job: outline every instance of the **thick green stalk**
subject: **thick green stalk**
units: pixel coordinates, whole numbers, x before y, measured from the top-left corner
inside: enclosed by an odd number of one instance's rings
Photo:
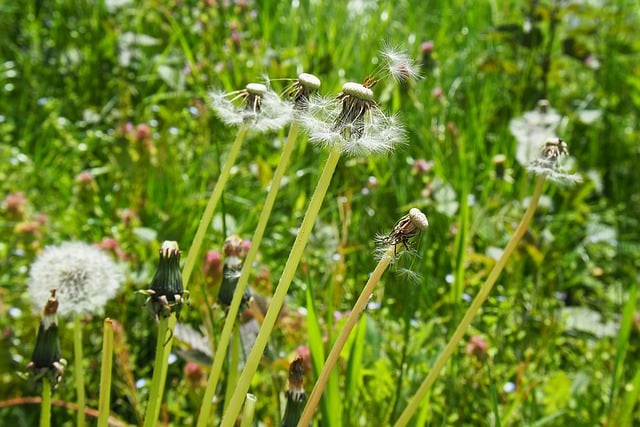
[[[283,272],[255,342],[228,407],[223,417],[221,427],[230,427],[234,425],[240,411],[245,395],[249,389],[252,378],[256,370],[268,341],[271,332],[283,305],[287,292],[292,281],[306,245],[340,157],[342,153],[333,149],[329,154],[323,170],[311,199],[294,244],[284,268]]]
[[[83,362],[82,333],[81,317],[80,314],[74,314],[74,329],[73,333],[74,343],[74,358],[75,380],[75,384],[77,395],[77,414],[76,427],[85,427],[85,396]]]
[[[99,410],[97,426],[100,427],[107,427],[110,411],[110,402],[111,386],[114,340],[114,333],[111,319],[107,318],[104,322],[101,375],[100,383]]]
[[[42,397],[40,419],[39,427],[50,427],[51,423],[51,384],[46,376],[42,378]]]
[[[254,415],[255,411],[255,407],[257,399],[256,396],[250,393],[247,393],[243,413],[241,424],[241,427],[249,427],[253,426]]]
[[[189,284],[190,277],[195,266],[206,232],[210,225],[218,202],[229,178],[231,169],[234,165],[242,144],[250,127],[250,124],[243,124],[239,129],[219,176],[201,219],[194,238],[190,246],[185,262],[182,274],[183,283],[186,291]]]
[[[160,410],[166,377],[167,366],[168,362],[168,357],[171,345],[171,340],[167,341],[166,337],[170,332],[169,319],[175,319],[174,315],[168,318],[160,318],[159,322],[154,364],[153,373],[148,404],[146,410],[144,423],[144,427],[152,427],[156,426]]]
[[[304,427],[308,426],[321,397],[332,370],[351,332],[355,326],[362,312],[363,312],[376,285],[394,257],[396,249],[394,245],[389,246],[371,275],[347,318],[345,324],[332,348],[310,395],[300,419],[298,423],[298,427]]]
[[[299,131],[299,125],[294,121],[290,128],[286,143],[283,148],[279,163],[275,170],[265,202],[247,254],[244,261],[240,277],[237,284],[218,343],[212,364],[211,371],[203,398],[197,422],[197,427],[204,427],[209,419],[212,401],[220,376],[229,341],[244,293],[249,280],[251,270],[263,236],[277,195],[279,190],[281,181],[286,171]]]
[[[492,288],[507,262],[511,254],[522,238],[526,231],[536,209],[540,198],[545,180],[545,176],[538,176],[535,189],[527,210],[500,258],[491,271],[488,277],[481,287],[477,295],[471,304],[445,348],[436,361],[433,367],[393,427],[402,427],[406,426],[424,398],[437,377],[457,346],[477,312],[488,296]]]

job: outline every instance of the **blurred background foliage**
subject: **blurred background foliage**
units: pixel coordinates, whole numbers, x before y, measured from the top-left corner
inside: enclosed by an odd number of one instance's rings
[[[7,425],[35,425],[38,408],[10,400],[38,395],[37,388],[15,374],[24,371],[33,347],[38,314],[25,291],[29,265],[44,246],[71,239],[101,244],[125,265],[128,280],[117,298],[101,313],[86,319],[87,390],[90,406],[96,408],[102,317],[116,320],[117,356],[112,413],[121,422],[138,425],[147,400],[155,325],[134,290],[145,288],[153,273],[161,240],[176,240],[186,252],[233,135],[210,111],[207,92],[213,89],[236,90],[250,82],[267,80],[279,92],[303,70],[322,78],[321,94],[334,95],[345,81],[361,81],[375,69],[384,43],[406,49],[421,65],[423,80],[401,86],[385,80],[374,88],[382,109],[400,116],[409,134],[409,142],[387,158],[345,158],[340,163],[276,333],[254,385],[261,425],[277,425],[289,360],[308,347],[305,315],[312,307],[325,340],[331,340],[374,265],[375,234],[387,232],[413,205],[427,213],[431,226],[416,246],[419,256],[403,256],[384,280],[362,325],[363,340],[354,340],[329,403],[342,425],[387,425],[396,418],[441,349],[523,213],[533,182],[515,158],[517,140],[510,133],[508,123],[546,98],[563,117],[558,134],[569,143],[571,165],[585,180],[571,189],[549,185],[533,225],[468,334],[469,344],[457,353],[431,393],[418,422],[430,425],[621,425],[618,421],[640,420],[637,402],[640,318],[634,301],[640,260],[640,189],[638,185],[640,85],[638,24],[640,8],[634,1],[320,1],[308,0],[34,1],[0,1],[0,232],[0,329],[0,420]],[[244,146],[207,239],[207,248],[219,250],[227,234],[251,238],[285,132],[252,137]],[[325,154],[302,139],[294,156],[264,239],[252,287],[261,303],[279,277]],[[163,417],[171,425],[188,425],[194,420],[202,391],[196,368],[180,357],[170,367]],[[199,270],[190,284],[193,306],[184,312],[184,321],[197,329],[203,328],[214,343],[223,321],[223,311],[209,309],[218,291]],[[56,396],[61,402],[54,410],[55,425],[72,425],[73,372],[69,369]],[[70,322],[61,318],[63,353],[72,358]],[[309,391],[315,374],[310,366],[306,383]]]

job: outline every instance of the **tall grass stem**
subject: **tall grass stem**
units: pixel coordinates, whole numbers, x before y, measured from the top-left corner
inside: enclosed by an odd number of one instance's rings
[[[254,233],[249,250],[245,258],[238,282],[236,287],[218,343],[212,364],[211,371],[204,394],[197,422],[197,427],[204,427],[209,419],[212,399],[217,387],[230,338],[243,296],[248,283],[253,263],[257,256],[259,247],[265,231],[283,177],[285,173],[299,133],[299,126],[295,120],[291,126],[277,167],[272,178],[271,184]]]
[[[395,245],[390,245],[378,263],[349,314],[345,323],[329,354],[311,393],[298,423],[298,427],[304,427],[308,426],[321,397],[332,370],[335,365],[344,346],[349,336],[370,299],[376,284],[380,281],[381,276],[388,267],[395,254]]]
[[[159,321],[153,373],[148,404],[146,410],[144,422],[144,427],[152,427],[156,426],[160,410],[166,377],[168,358],[168,354],[170,350],[171,340],[167,341],[166,337],[171,330],[169,323],[170,319],[175,319],[172,315],[171,317],[161,317]]]
[[[416,411],[442,369],[453,353],[471,322],[481,306],[485,301],[512,253],[525,233],[537,207],[545,181],[545,176],[538,176],[535,188],[528,207],[524,215],[498,261],[494,266],[485,282],[484,282],[445,348],[436,361],[433,367],[394,425],[394,427],[402,427],[406,426]]]
[[[257,400],[256,396],[248,392],[246,396],[245,402],[241,424],[241,427],[250,427],[254,425],[253,422],[255,410],[255,407]]]
[[[101,377],[100,382],[99,411],[97,425],[99,427],[107,427],[110,411],[110,403],[112,376],[114,337],[113,325],[111,319],[107,318],[104,322],[102,354]]]
[[[246,363],[228,407],[222,419],[221,427],[232,427],[239,414],[242,403],[251,383],[252,378],[256,370],[268,341],[270,334],[277,319],[292,281],[327,191],[332,177],[342,153],[335,149],[330,151],[321,175],[311,199],[280,279],[251,352]]]

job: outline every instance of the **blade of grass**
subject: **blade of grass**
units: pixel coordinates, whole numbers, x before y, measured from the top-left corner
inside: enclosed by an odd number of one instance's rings
[[[82,330],[80,314],[75,314],[74,317],[73,329],[74,349],[75,386],[77,395],[77,401],[78,409],[76,419],[76,427],[85,427],[85,416],[84,411],[86,406],[85,401],[84,375],[83,364]]]
[[[111,382],[113,359],[114,337],[113,327],[111,319],[107,318],[104,322],[103,342],[102,351],[101,377],[100,381],[99,410],[97,425],[99,427],[107,427],[110,411]]]

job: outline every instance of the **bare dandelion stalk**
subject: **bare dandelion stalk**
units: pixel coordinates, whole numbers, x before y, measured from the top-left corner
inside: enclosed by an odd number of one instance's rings
[[[85,415],[84,411],[86,398],[85,394],[84,377],[84,370],[82,365],[83,357],[82,334],[82,322],[81,315],[77,313],[74,313],[73,318],[73,330],[74,352],[74,362],[75,384],[77,396],[77,402],[78,408],[76,422],[78,427],[85,427]]]
[[[247,393],[244,407],[242,419],[240,427],[249,427],[253,426],[255,407],[257,401],[257,397],[251,393]]]
[[[99,411],[97,425],[99,427],[107,427],[110,412],[111,380],[112,376],[113,354],[114,341],[112,320],[107,317],[104,322],[101,373],[99,403]]]
[[[298,122],[294,121],[291,125],[288,136],[283,148],[280,159],[275,171],[253,236],[251,240],[251,245],[245,259],[235,291],[228,310],[226,319],[219,340],[212,364],[210,374],[202,401],[197,423],[197,427],[204,427],[209,419],[213,396],[217,387],[230,338],[240,307],[244,299],[245,290],[248,284],[251,269],[256,258],[276,198],[279,191],[281,182],[288,167],[289,161],[297,140],[300,128]],[[291,88],[289,93],[294,100],[298,109],[306,109],[310,94],[319,88],[321,82],[315,76],[303,73],[295,84]]]
[[[328,356],[306,404],[297,426],[302,427],[308,426],[321,397],[332,370],[336,363],[352,331],[369,301],[375,287],[397,253],[397,247],[401,242],[407,250],[409,239],[428,227],[427,217],[418,209],[412,208],[409,213],[398,221],[390,234],[377,240],[381,243],[388,245],[348,316],[345,323]]]
[[[531,163],[529,170],[537,175],[536,185],[528,207],[524,215],[498,261],[494,266],[486,280],[481,287],[446,346],[436,361],[433,367],[394,425],[394,427],[402,427],[406,426],[433,384],[438,375],[457,347],[465,332],[486,299],[505,266],[508,260],[526,232],[538,205],[546,178],[561,183],[574,183],[579,181],[579,176],[566,174],[557,167],[557,160],[559,156],[568,154],[566,142],[558,138],[549,138],[541,148],[539,158]]]

